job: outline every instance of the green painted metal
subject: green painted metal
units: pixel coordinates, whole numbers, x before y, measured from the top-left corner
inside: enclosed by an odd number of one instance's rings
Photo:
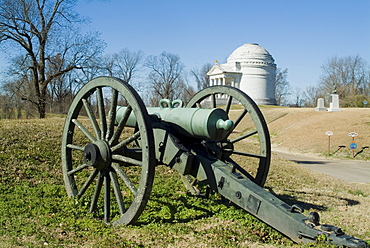
[[[129,224],[135,222],[143,210],[149,198],[154,177],[154,169],[156,164],[154,148],[153,130],[145,107],[140,97],[129,85],[119,79],[106,77],[100,77],[91,81],[80,90],[73,101],[66,118],[62,141],[62,165],[65,187],[69,196],[80,198],[91,198],[90,212],[97,213],[102,209],[105,221],[115,224]],[[133,115],[137,121],[137,129],[128,128],[124,119],[115,128],[117,102],[124,101],[128,104],[124,115]],[[140,175],[137,179],[130,171],[138,170]],[[135,148],[135,141],[140,140],[141,146]],[[112,205],[117,205],[116,210],[112,212]],[[113,188],[114,196],[109,193]],[[105,114],[109,108],[109,114]],[[107,102],[112,104],[107,106]]]
[[[96,212],[102,207],[105,221],[115,224],[131,224],[138,218],[147,203],[152,186],[155,165],[163,164],[179,171],[187,188],[194,193],[201,194],[197,186],[198,183],[206,185],[210,188],[297,242],[315,242],[319,235],[326,235],[328,241],[339,246],[364,248],[368,246],[366,242],[344,234],[340,228],[330,225],[320,224],[319,215],[315,212],[306,217],[298,206],[290,206],[262,188],[266,180],[270,164],[271,149],[268,128],[261,112],[256,104],[246,94],[235,88],[224,86],[216,86],[207,88],[195,95],[184,108],[181,101],[161,100],[159,108],[146,108],[138,95],[127,83],[115,78],[101,77],[91,81],[82,88],[73,101],[66,119],[62,143],[62,162],[65,185],[68,195],[78,197],[91,197],[90,212]],[[126,106],[118,106],[120,102],[124,102]],[[114,197],[109,194],[113,188]],[[98,199],[101,194],[103,199]]]
[[[279,231],[298,243],[302,242],[307,243],[315,242],[319,235],[325,235],[330,243],[343,247],[368,247],[366,242],[344,233],[340,228],[330,225],[319,223],[318,214],[314,212],[308,217],[302,214],[300,208],[296,206],[290,206],[281,200],[239,173],[235,173],[231,166],[210,156],[206,156],[202,150],[193,150],[193,169],[197,167],[197,170],[192,170],[193,175],[197,177],[201,182],[207,185],[215,191]]]
[[[155,146],[156,156],[158,164],[162,164],[172,168],[178,171],[182,175],[187,175],[192,172],[193,162],[194,157],[190,150],[184,146],[178,138],[174,135],[170,133],[165,125],[160,124],[155,126],[153,130],[155,139]]]
[[[267,125],[262,113],[256,104],[247,94],[236,88],[225,86],[213,86],[205,89],[197,93],[189,102],[186,107],[191,108],[207,107],[210,108],[222,108],[228,116],[232,111],[239,113],[232,119],[234,124],[233,131],[220,142],[216,143],[204,139],[204,143],[208,150],[215,155],[215,157],[236,167],[240,173],[247,177],[257,184],[263,186],[266,180],[270,166],[271,154],[271,146],[270,137]],[[235,134],[243,122],[249,122],[250,129],[244,132],[240,132],[237,136]],[[251,164],[247,171],[243,169],[239,161],[243,162],[249,158]],[[251,145],[251,143],[257,144],[258,149]],[[236,106],[236,110],[232,110],[232,106]],[[188,178],[185,183],[190,179]]]
[[[162,122],[171,123],[173,128],[181,135],[198,138],[208,138],[217,141],[225,139],[233,128],[234,124],[231,120],[228,120],[227,114],[221,109],[216,108],[212,109],[195,108],[167,107],[148,107],[147,110],[150,115],[156,115]],[[120,121],[126,111],[126,107],[119,106],[117,109],[116,124]],[[127,126],[135,127],[136,123],[135,115],[130,115],[127,121]]]

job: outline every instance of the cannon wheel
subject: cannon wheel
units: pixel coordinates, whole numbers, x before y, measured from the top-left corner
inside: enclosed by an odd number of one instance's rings
[[[65,187],[69,196],[76,197],[88,206],[91,213],[98,217],[103,218],[105,222],[114,224],[131,224],[139,217],[146,205],[151,191],[154,177],[155,166],[154,139],[148,113],[140,97],[132,87],[120,79],[105,77],[100,77],[90,81],[77,94],[70,107],[65,123],[62,140],[62,165]],[[119,123],[115,124],[117,104],[127,106],[126,113]],[[126,122],[129,114],[136,116],[136,128],[127,127]],[[136,146],[139,142],[141,147]]]
[[[257,184],[262,187],[266,180],[269,169],[271,153],[271,148],[269,132],[263,116],[260,110],[256,104],[248,95],[236,88],[225,86],[211,86],[197,93],[189,102],[185,107],[192,108],[223,108],[235,125],[233,129],[225,139],[219,142],[215,142],[211,140],[205,140],[203,141],[209,153],[219,159],[227,163],[232,167],[234,172],[238,172],[249,178]],[[195,194],[199,194],[199,190],[196,186],[197,181],[191,175],[183,176],[183,181],[187,189]]]

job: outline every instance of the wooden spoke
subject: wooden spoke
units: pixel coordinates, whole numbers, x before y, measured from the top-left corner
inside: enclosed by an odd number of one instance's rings
[[[109,124],[106,136],[106,140],[108,140],[110,139],[114,132],[114,127],[116,116],[117,104],[118,96],[118,92],[116,89],[112,89],[112,100],[110,109],[108,117],[108,124]]]
[[[87,164],[83,164],[74,169],[69,171],[68,174],[69,175],[71,175],[82,170],[87,167],[89,166]]]
[[[269,133],[266,123],[260,110],[253,100],[247,95],[237,88],[226,86],[212,86],[204,89],[196,94],[187,104],[186,108],[194,108],[199,106],[203,102],[211,108],[217,107],[216,100],[218,104],[225,104],[224,111],[234,123],[233,131],[220,142],[216,142],[212,140],[204,139],[198,148],[212,156],[225,162],[233,164],[233,168],[236,168],[260,186],[263,186],[266,180],[270,164],[271,148]],[[238,137],[232,132],[236,130],[244,130],[250,127],[252,125],[251,131],[241,133]],[[230,112],[234,104],[244,108],[239,112]],[[237,143],[244,140],[252,136],[254,141],[247,144]]]
[[[73,119],[72,121],[84,134],[91,142],[95,142],[97,139],[91,134],[89,130],[84,127],[77,119]]]
[[[128,105],[123,116],[118,125],[114,134],[110,140],[109,139],[109,144],[112,145],[117,143],[120,136],[123,130],[130,115],[132,111],[132,107]]]
[[[235,143],[247,138],[254,135],[258,133],[258,131],[256,130],[252,130],[254,131],[251,131],[234,139],[229,142],[231,143]]]
[[[255,178],[237,163],[229,157],[226,160],[230,165],[236,169],[245,176],[252,181],[256,182],[255,181]]]
[[[266,158],[266,156],[258,154],[244,152],[238,151],[233,151],[233,155],[234,154],[245,156],[257,158]]]
[[[87,100],[86,99],[82,99],[82,101],[84,105],[85,109],[92,124],[94,131],[96,135],[96,138],[99,139],[100,137],[101,131],[96,118]]]
[[[116,173],[117,172],[111,171],[109,173],[113,188],[117,202],[121,215],[124,214],[124,213],[126,210],[124,206],[124,203],[122,195],[119,184]]]
[[[77,195],[78,197],[79,195],[79,197],[83,195],[87,189],[91,184],[95,178],[98,173],[98,171],[96,168],[90,175],[84,184],[81,188]]]
[[[109,222],[110,218],[110,178],[108,174],[105,174],[104,177],[104,220],[107,224]]]
[[[225,109],[225,111],[228,115],[229,114],[230,108],[232,103],[233,97],[231,96],[229,96]]]
[[[84,147],[71,144],[67,144],[67,146],[65,147],[75,150],[84,151]]]
[[[102,188],[103,182],[103,177],[102,173],[99,173],[98,178],[96,182],[96,186],[91,202],[90,207],[90,211],[88,212],[92,213],[96,210],[97,206],[98,199]]]
[[[245,108],[244,110],[241,114],[234,122],[234,131],[235,129],[238,125],[240,122],[248,112],[247,108],[246,110]]]
[[[102,87],[98,87],[97,90],[97,95],[98,109],[100,121],[101,129],[101,134],[100,138],[103,139],[104,139],[107,131],[107,127],[105,111],[104,97],[103,96]]]
[[[113,168],[120,177],[135,196],[136,196],[137,192],[137,189],[134,184],[129,178],[127,174],[118,166],[116,164],[112,164],[112,166]]]
[[[216,94],[212,94],[211,97],[211,106],[212,108],[216,108]]]
[[[114,146],[111,148],[112,152],[114,152],[123,147],[128,145],[130,143],[136,140],[140,137],[140,132],[137,132],[128,138],[124,140],[118,144]]]
[[[120,155],[112,155],[112,157],[113,161],[118,162],[124,162],[126,164],[140,166],[142,166],[143,162],[138,160],[127,157]]]
[[[143,211],[149,198],[153,183],[156,161],[155,156],[153,131],[150,118],[143,102],[137,92],[128,84],[120,79],[107,77],[98,77],[83,86],[73,99],[65,121],[62,140],[62,164],[64,184],[68,195],[72,197],[83,197],[91,193],[90,212],[94,212],[99,209],[103,211],[104,221],[108,222],[114,219],[113,225],[134,223]],[[122,114],[120,121],[116,124],[117,114],[117,106],[122,98],[126,109]],[[137,127],[127,126],[128,117],[135,112]],[[84,121],[87,117],[91,120],[87,125]],[[82,157],[90,163],[81,162]],[[111,211],[118,208],[119,212]],[[81,161],[77,166],[76,161]],[[110,103],[106,102],[109,97]]]

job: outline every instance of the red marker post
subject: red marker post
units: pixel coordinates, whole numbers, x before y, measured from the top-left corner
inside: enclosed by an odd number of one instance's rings
[[[328,154],[330,157],[330,138],[333,134],[333,132],[332,131],[328,131],[324,133],[328,136]]]

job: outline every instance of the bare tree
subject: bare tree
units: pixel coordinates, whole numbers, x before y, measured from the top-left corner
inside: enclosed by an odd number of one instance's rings
[[[27,73],[28,69],[28,64],[24,56],[13,57],[5,75],[7,76],[3,83],[3,90],[8,94],[9,98],[15,105],[18,110],[18,115],[15,117],[20,117],[23,108],[24,112],[25,110],[26,117],[30,116],[33,111],[30,105],[21,101],[26,97],[34,98],[33,96],[34,92],[33,88],[33,84],[31,84],[29,74]],[[12,116],[11,119],[16,116]]]
[[[139,63],[143,60],[144,56],[143,51],[131,52],[126,48],[113,55],[114,65],[114,75],[119,78],[129,83],[134,75],[138,69]]]
[[[6,109],[10,110],[7,107],[11,106],[11,112],[14,112],[14,114],[10,114],[6,117],[9,118],[16,118],[18,119],[22,117],[26,117],[27,118],[31,116],[34,111],[32,109],[32,105],[28,103],[24,103],[23,99],[23,95],[24,95],[26,91],[29,91],[29,87],[26,86],[30,84],[29,83],[27,78],[20,78],[20,79],[4,85],[3,89],[7,94],[8,100],[5,104],[5,111]],[[3,108],[2,104],[1,106],[0,104],[0,108]]]
[[[319,84],[322,94],[329,95],[336,87],[337,92],[340,96],[340,98],[344,107],[354,107],[358,105],[357,100],[364,97],[369,97],[369,70],[365,61],[361,57],[357,55],[358,56],[349,56],[341,58],[335,57],[330,58],[322,67],[323,73]]]
[[[306,107],[315,107],[316,105],[317,99],[321,97],[322,98],[324,98],[325,97],[321,94],[320,93],[318,87],[312,86],[308,86],[303,93],[303,99],[305,108]]]
[[[109,54],[103,57],[101,65],[101,70],[103,74],[107,74],[112,77],[116,77],[121,79],[129,83],[138,90],[141,91],[144,86],[143,83],[138,82],[136,84],[132,81],[135,77],[137,72],[142,66],[142,62],[144,59],[144,55],[142,51],[132,52],[125,48],[120,51],[119,53]]]
[[[304,104],[303,94],[301,93],[301,89],[299,88],[295,88],[292,95],[293,95],[293,99],[291,103],[290,102],[289,106],[294,107],[302,107]]]
[[[184,103],[185,104],[189,102],[190,100],[197,92],[191,84],[189,83],[187,74],[185,72],[184,74],[181,78],[180,83],[179,81],[181,90],[177,98],[182,100]]]
[[[39,117],[44,119],[46,111],[47,91],[48,85],[54,80],[64,74],[74,69],[79,69],[83,68],[83,64],[102,51],[103,45],[97,38],[99,34],[95,33],[83,34],[77,27],[78,24],[83,22],[73,10],[76,1],[72,0],[0,0],[0,44],[12,46],[16,45],[24,55],[25,60],[28,64],[28,73],[33,86],[34,98],[29,97],[24,99],[31,102],[37,106]],[[52,73],[48,72],[48,61],[59,54],[63,62],[59,68]]]
[[[184,83],[182,79],[182,74],[185,66],[181,62],[179,56],[171,53],[163,52],[158,56],[149,56],[145,62],[145,66],[149,68],[151,71],[149,75],[149,80],[152,87],[152,96],[150,101],[152,105],[156,105],[160,99],[168,99],[173,100],[179,97],[184,90]]]
[[[209,72],[213,65],[211,63],[207,63],[203,65],[200,70],[196,69],[191,70],[191,73],[194,77],[197,83],[197,87],[198,91],[199,91],[209,86],[209,76],[206,74]]]
[[[277,105],[286,105],[288,102],[288,96],[291,95],[291,91],[289,82],[287,80],[288,70],[286,69],[282,70],[281,68],[277,68],[276,73],[276,81],[275,85],[276,85],[275,97]]]
[[[183,86],[184,92],[183,90],[181,97],[179,98],[185,102],[183,103],[188,103],[193,96],[197,93],[194,88],[190,85],[188,84],[184,84],[184,88]]]
[[[69,86],[68,80],[64,80],[68,73],[63,74],[53,78],[53,79],[49,84],[49,96],[50,100],[49,102],[51,111],[53,108],[54,102],[58,110],[53,112],[62,113],[66,113],[66,109],[68,108],[70,102],[66,101],[68,97],[71,98],[72,90]],[[60,54],[55,55],[57,56],[52,57],[48,60],[47,75],[51,75],[55,74],[63,68],[64,61]]]
[[[11,99],[8,94],[0,94],[0,119],[4,119],[3,118],[7,119],[11,118],[12,113],[11,109]]]

